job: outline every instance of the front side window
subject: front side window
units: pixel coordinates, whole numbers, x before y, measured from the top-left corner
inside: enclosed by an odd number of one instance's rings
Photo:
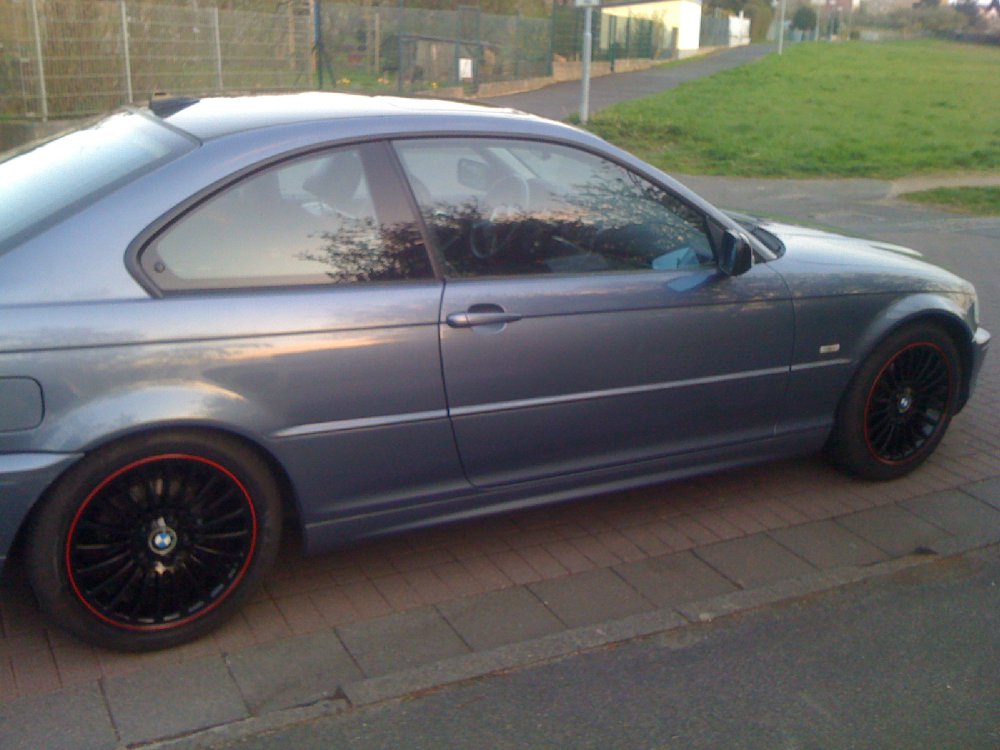
[[[255,286],[374,282],[426,278],[433,273],[415,227],[407,221],[396,221],[380,206],[370,185],[370,175],[381,172],[376,149],[363,146],[338,149],[280,164],[250,176],[214,195],[167,228],[143,253],[142,266],[158,286],[165,289],[225,288]]]
[[[564,145],[528,141],[475,139],[453,140],[399,140],[395,145],[426,223],[431,230],[450,276],[509,275],[691,269],[715,264],[704,215],[644,178],[607,159]]]

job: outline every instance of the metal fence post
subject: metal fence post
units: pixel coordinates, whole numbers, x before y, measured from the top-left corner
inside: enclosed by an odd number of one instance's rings
[[[35,45],[36,63],[38,74],[38,83],[42,117],[43,122],[48,120],[48,106],[43,57],[43,53],[40,27],[37,6],[37,0],[30,0]]]
[[[373,40],[371,45],[371,72],[378,78],[382,78],[381,63],[381,24],[379,11],[375,8],[372,20],[372,32]]]
[[[514,79],[520,79],[521,46],[520,32],[521,28],[521,13],[519,9],[515,17],[514,36]]]
[[[612,15],[609,19],[608,26],[608,33],[609,45],[608,58],[611,72],[615,72],[615,67],[618,49],[617,32],[617,16]],[[603,27],[605,15],[601,14],[600,18]]]
[[[453,68],[452,75],[453,79],[450,83],[453,85],[461,85],[462,81],[461,76],[461,64],[462,48],[461,41],[463,38],[464,25],[463,10],[463,6],[459,5],[456,10],[455,17],[455,40],[453,56]]]
[[[211,9],[212,14],[213,28],[216,58],[216,69],[217,87],[220,91],[224,90],[221,42],[220,24],[219,15],[219,10],[217,6],[213,6]]]
[[[313,5],[313,43],[315,62],[315,70],[317,78],[317,88],[322,90],[324,85],[323,76],[323,62],[322,13],[320,0],[314,0]]]
[[[128,27],[128,15],[127,11],[126,0],[119,0],[124,65],[124,69],[126,88],[126,103],[132,103],[134,99],[130,54],[130,43]]]
[[[556,9],[554,5],[549,20],[549,44],[546,59],[546,73],[549,77],[554,76],[554,61],[557,22],[556,21]]]
[[[397,90],[400,95],[404,92],[403,69],[403,61],[404,35],[406,15],[404,0],[398,0],[397,37]]]

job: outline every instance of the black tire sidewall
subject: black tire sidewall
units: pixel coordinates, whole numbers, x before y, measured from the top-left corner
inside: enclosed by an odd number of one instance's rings
[[[891,480],[908,474],[932,454],[947,430],[957,402],[961,377],[961,359],[952,338],[939,326],[929,323],[919,323],[906,326],[890,334],[877,345],[865,360],[852,380],[839,405],[830,442],[831,453],[836,463],[854,475],[873,480]],[[866,436],[866,417],[869,396],[876,380],[890,361],[908,347],[922,343],[932,344],[943,353],[950,367],[950,390],[944,415],[935,431],[914,455],[901,462],[887,462],[874,456],[868,446]]]
[[[30,523],[25,554],[26,574],[41,608],[53,621],[82,640],[101,647],[125,651],[149,651],[175,646],[197,639],[217,627],[237,610],[259,583],[273,563],[280,542],[281,516],[280,492],[266,461],[254,450],[227,436],[190,431],[171,430],[122,440],[104,447],[86,456],[56,481],[39,503]],[[242,577],[217,605],[191,621],[166,629],[135,630],[115,626],[99,619],[80,601],[70,582],[64,555],[68,534],[79,508],[99,484],[121,468],[150,457],[168,454],[184,454],[200,457],[223,467],[237,478],[247,491],[257,519],[257,537],[252,556]]]

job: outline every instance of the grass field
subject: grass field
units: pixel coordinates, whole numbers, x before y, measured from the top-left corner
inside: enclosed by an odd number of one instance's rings
[[[958,187],[956,188],[938,188],[922,191],[905,193],[900,196],[907,200],[935,206],[961,213],[984,216],[1000,215],[1000,187]]]
[[[923,40],[902,42],[803,43],[786,48],[784,56],[771,55],[758,62],[684,85],[656,96],[617,105],[591,118],[590,130],[672,172],[753,176],[857,176],[891,178],[914,173],[1000,169],[1000,48]]]

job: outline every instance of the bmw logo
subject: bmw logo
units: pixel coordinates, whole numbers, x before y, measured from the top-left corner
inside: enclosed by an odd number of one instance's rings
[[[173,530],[168,528],[158,527],[152,531],[149,537],[149,546],[152,551],[158,555],[166,555],[173,551],[177,544],[177,535]]]

